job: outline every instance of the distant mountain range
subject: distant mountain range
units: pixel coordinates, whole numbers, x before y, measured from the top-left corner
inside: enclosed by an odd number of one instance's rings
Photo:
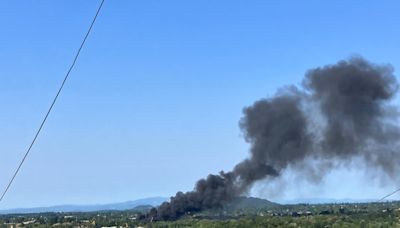
[[[0,210],[0,214],[40,213],[47,212],[85,212],[98,211],[121,210],[127,210],[136,209],[141,211],[143,210],[147,210],[152,206],[157,206],[170,198],[162,197],[153,197],[151,198],[147,198],[118,203],[91,205],[62,205],[47,207],[23,208]],[[214,214],[218,212],[225,211],[228,213],[236,213],[240,211],[256,211],[260,209],[279,207],[282,204],[299,204],[303,203],[312,204],[335,203],[363,203],[377,201],[370,199],[341,199],[319,198],[308,198],[288,200],[281,200],[276,203],[263,199],[252,197],[239,197],[227,204],[221,209],[212,209],[204,211],[202,214]]]
[[[117,210],[127,210],[142,206],[158,206],[163,202],[169,199],[165,197],[153,197],[151,198],[147,198],[124,202],[118,203],[107,204],[91,205],[62,205],[47,207],[24,208],[20,208],[4,210],[0,210],[0,214],[8,214],[31,213],[54,212],[87,212],[94,211]]]
[[[305,203],[310,204],[317,204],[336,203],[362,203],[375,202],[378,200],[374,199],[341,199],[323,198],[298,198],[300,199],[283,200],[277,201],[278,203],[283,204],[301,204]]]

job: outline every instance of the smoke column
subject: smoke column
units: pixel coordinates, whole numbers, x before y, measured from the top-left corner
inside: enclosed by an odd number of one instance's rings
[[[221,172],[216,175],[212,174],[196,183],[194,190],[186,193],[178,192],[169,202],[165,202],[157,208],[151,210],[148,216],[156,219],[173,220],[187,213],[196,212],[211,208],[217,208],[237,197],[246,193],[255,182],[272,178],[277,178],[283,170],[289,166],[297,167],[296,171],[307,175],[307,168],[295,165],[312,160],[323,160],[341,162],[345,163],[354,158],[360,158],[373,168],[384,172],[392,177],[399,166],[397,141],[400,132],[398,127],[395,123],[398,117],[397,109],[389,103],[398,90],[398,85],[391,66],[372,64],[360,57],[355,57],[331,65],[309,70],[303,80],[301,88],[291,86],[281,90],[274,96],[257,101],[251,106],[244,109],[244,114],[239,124],[246,140],[251,146],[249,157],[235,166],[231,172]],[[322,176],[329,166],[325,166],[319,171]]]

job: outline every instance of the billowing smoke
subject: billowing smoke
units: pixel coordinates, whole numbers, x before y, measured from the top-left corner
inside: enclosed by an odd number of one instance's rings
[[[236,165],[231,172],[222,172],[216,176],[211,174],[206,178],[198,181],[193,191],[184,193],[178,192],[171,200],[152,210],[148,216],[158,219],[169,220],[176,219],[185,214],[219,207],[235,198],[248,192],[254,183],[269,178],[279,177],[280,173],[288,167],[311,160],[324,160],[340,162],[347,162],[354,158],[360,158],[372,167],[383,171],[391,177],[399,166],[399,151],[395,149],[400,131],[396,122],[398,115],[396,108],[390,105],[390,101],[397,92],[398,84],[390,66],[374,65],[359,57],[355,57],[348,60],[308,71],[300,89],[293,86],[280,90],[275,96],[257,101],[251,106],[244,109],[244,115],[240,121],[240,127],[244,134],[245,139],[251,146],[249,158]],[[303,165],[298,168],[298,172],[307,172]],[[321,168],[320,176],[324,173]]]
[[[398,90],[398,83],[394,76],[392,67],[374,65],[360,58],[354,58],[347,61],[341,61],[335,65],[314,69],[308,72],[303,83],[306,90],[310,93],[311,99],[319,105],[319,110],[324,118],[325,124],[322,135],[322,140],[314,143],[319,145],[319,149],[311,152],[326,158],[342,159],[350,159],[356,156],[360,157],[372,165],[371,167],[383,169],[387,174],[392,175],[399,163],[397,158],[399,151],[395,150],[400,134],[399,127],[396,123],[398,116],[396,108],[389,103]]]

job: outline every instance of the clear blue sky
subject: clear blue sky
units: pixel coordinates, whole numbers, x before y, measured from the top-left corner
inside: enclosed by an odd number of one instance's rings
[[[357,54],[377,63],[391,63],[396,69],[400,69],[400,18],[398,1],[159,1],[106,1],[103,10],[64,91],[23,168],[0,208],[41,206],[68,203],[101,203],[122,201],[151,196],[169,196],[180,190],[191,190],[195,181],[207,174],[229,169],[248,155],[248,146],[241,136],[238,124],[243,108],[258,99],[275,93],[276,89],[287,84],[298,84],[307,69],[326,64]],[[31,0],[27,1],[0,1],[0,188],[4,187],[29,144],[65,73],[100,1],[70,1]],[[274,196],[259,189],[254,191],[255,195],[269,197],[273,199],[306,197],[377,198],[396,187],[395,183],[383,186],[377,180],[361,179],[357,170],[348,175],[345,171],[336,171],[329,176],[326,183],[315,186],[292,184],[288,173],[288,192],[283,196]],[[349,188],[325,190],[344,180]]]

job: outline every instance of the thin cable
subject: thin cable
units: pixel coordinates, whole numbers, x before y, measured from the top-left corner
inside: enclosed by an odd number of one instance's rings
[[[8,191],[14,180],[17,175],[30,152],[43,127],[61,92],[73,68],[86,41],[99,14],[105,0],[102,0],[99,6],[87,32],[77,52],[76,53],[72,63],[69,68],[60,87],[59,87],[58,91],[51,104],[34,137],[24,156],[9,182],[7,186],[3,192],[1,196],[0,201],[1,202]]]
[[[380,202],[389,197],[400,191],[400,188],[391,193],[381,198],[378,202]]]

